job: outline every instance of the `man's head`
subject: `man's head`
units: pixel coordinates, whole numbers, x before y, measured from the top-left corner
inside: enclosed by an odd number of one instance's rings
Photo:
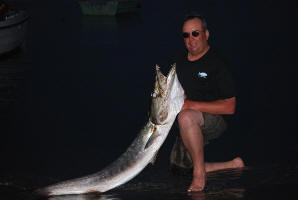
[[[209,36],[209,32],[207,28],[207,24],[205,19],[200,15],[196,14],[190,14],[185,17],[182,29],[182,34],[184,39],[185,45],[189,53],[189,56],[193,58],[201,57],[203,55],[208,51],[209,47],[208,40]]]

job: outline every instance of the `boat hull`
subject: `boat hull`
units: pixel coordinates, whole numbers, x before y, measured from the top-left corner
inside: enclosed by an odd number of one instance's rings
[[[27,32],[28,16],[26,12],[24,11],[20,11],[16,16],[0,21],[0,54],[3,54],[13,50],[22,45],[25,39],[26,33]]]
[[[86,15],[100,15],[113,16],[117,14],[133,12],[137,11],[139,6],[139,2],[135,0],[124,0],[122,1],[116,0],[112,1],[80,1],[79,3],[83,14]]]

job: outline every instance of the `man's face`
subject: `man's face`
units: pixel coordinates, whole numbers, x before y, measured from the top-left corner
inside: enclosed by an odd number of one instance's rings
[[[208,44],[209,32],[208,30],[204,30],[202,25],[202,21],[200,19],[196,18],[184,22],[183,29],[182,28],[183,33],[188,33],[189,37],[185,38],[184,39],[185,45],[188,50],[189,53],[193,55],[198,55],[201,53],[205,52],[206,50],[209,46]],[[193,32],[198,30],[199,34],[197,37],[193,36],[192,32]]]

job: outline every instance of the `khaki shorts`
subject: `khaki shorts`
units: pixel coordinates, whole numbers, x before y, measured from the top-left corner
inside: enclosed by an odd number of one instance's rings
[[[221,115],[217,115],[206,113],[202,113],[203,115],[204,121],[204,125],[201,127],[204,139],[204,145],[208,144],[210,140],[218,138],[225,131],[227,127],[227,125],[225,121]],[[179,134],[176,139],[176,141],[172,149],[170,159],[171,164],[173,164],[179,167],[186,168],[191,168],[192,166],[192,162],[191,158],[186,149]]]

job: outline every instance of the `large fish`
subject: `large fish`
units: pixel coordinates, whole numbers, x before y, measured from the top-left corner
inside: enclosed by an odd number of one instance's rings
[[[96,173],[79,178],[65,181],[48,186],[37,190],[36,192],[42,195],[50,196],[59,195],[74,194],[93,193],[91,192],[101,193],[105,192],[125,183],[133,178],[143,170],[149,162],[154,162],[156,154],[166,138],[177,115],[180,111],[184,102],[184,93],[176,74],[175,66],[173,66],[169,72],[167,77],[162,74],[157,65],[156,66],[156,78],[154,88],[154,90],[151,95],[152,100],[150,112],[150,116],[148,121],[133,142],[122,156],[102,170]]]

